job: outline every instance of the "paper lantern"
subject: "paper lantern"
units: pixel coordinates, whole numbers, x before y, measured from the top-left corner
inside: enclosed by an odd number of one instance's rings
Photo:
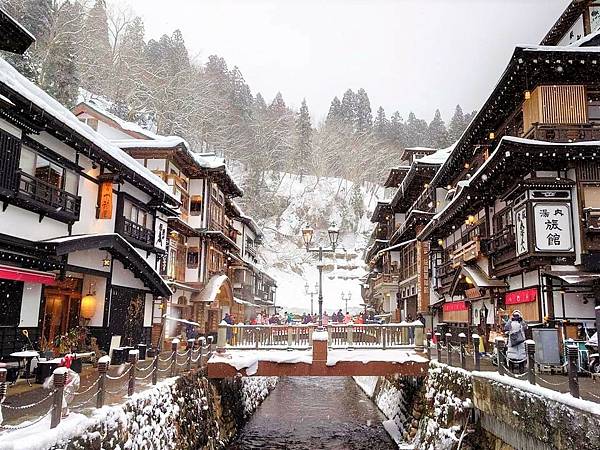
[[[81,316],[85,319],[91,319],[95,313],[97,301],[95,297],[91,294],[86,294],[81,300],[81,305],[80,312]]]

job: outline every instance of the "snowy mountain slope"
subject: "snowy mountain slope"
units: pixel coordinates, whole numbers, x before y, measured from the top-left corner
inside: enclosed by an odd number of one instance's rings
[[[336,254],[326,254],[324,258],[323,283],[324,311],[330,313],[346,306],[341,299],[342,292],[352,294],[347,308],[358,311],[361,300],[359,278],[366,274],[362,259],[373,225],[369,220],[377,201],[383,197],[383,187],[372,185],[355,186],[351,181],[335,178],[317,178],[313,176],[304,176],[301,181],[298,175],[281,173],[265,177],[267,181],[267,193],[258,201],[269,202],[271,213],[257,219],[264,232],[264,241],[260,254],[262,264],[266,271],[278,281],[277,304],[295,312],[310,311],[310,296],[305,293],[306,282],[313,291],[318,280],[317,255],[307,253],[302,243],[301,230],[308,222],[315,230],[314,246],[330,247],[327,230],[333,220],[340,228],[340,236]],[[247,198],[242,200],[248,214],[255,215],[257,199]],[[237,179],[244,183],[244,172],[241,167],[235,167],[233,171]],[[317,295],[314,295],[314,312],[318,312]]]

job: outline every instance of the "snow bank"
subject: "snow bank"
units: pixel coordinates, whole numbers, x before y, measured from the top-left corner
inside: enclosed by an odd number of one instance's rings
[[[342,361],[349,361],[366,363],[373,362],[382,362],[405,363],[409,362],[422,363],[428,363],[427,359],[411,351],[392,349],[357,349],[353,350],[339,349],[329,349],[327,356],[327,366],[333,366]]]
[[[215,353],[209,360],[208,364],[224,363],[234,367],[238,371],[245,369],[247,375],[251,376],[257,372],[259,361],[265,361],[279,363],[305,363],[309,364],[312,363],[312,351],[304,351],[296,350],[292,351],[282,350],[259,350],[255,351],[251,350],[229,350],[224,353]]]

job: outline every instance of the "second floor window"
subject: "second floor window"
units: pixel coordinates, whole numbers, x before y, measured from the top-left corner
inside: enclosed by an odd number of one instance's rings
[[[203,196],[201,195],[193,195],[192,197],[191,195],[190,206],[190,214],[193,216],[202,216],[204,207],[203,202]]]
[[[125,199],[124,206],[124,217],[133,222],[145,228],[152,228],[151,219],[147,211],[143,209],[139,206]]]
[[[78,174],[56,163],[26,147],[22,147],[21,152],[20,165],[20,169],[27,174],[50,185],[76,195],[78,190]]]

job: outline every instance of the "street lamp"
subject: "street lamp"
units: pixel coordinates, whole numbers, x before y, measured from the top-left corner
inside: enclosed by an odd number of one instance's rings
[[[331,252],[335,254],[335,251],[339,236],[339,230],[333,222],[327,231],[331,247],[332,248],[324,248],[320,245],[314,248],[310,247],[314,236],[314,232],[313,228],[307,225],[306,227],[302,229],[302,236],[307,252],[315,252],[319,254],[319,262],[318,267],[319,273],[318,292],[319,314],[319,328],[322,328],[323,324],[322,307],[323,303],[322,286],[323,252]]]
[[[346,297],[345,295],[346,294],[342,291],[341,295],[342,301],[345,301],[345,312],[348,312],[348,301],[352,300],[351,299],[351,292],[348,292]]]
[[[313,309],[313,296],[317,294],[318,294],[318,283],[315,283],[315,286],[313,291],[310,291],[309,285],[308,282],[305,285],[305,291],[307,295],[310,295],[311,301],[311,307],[310,311],[311,316],[314,314]]]

